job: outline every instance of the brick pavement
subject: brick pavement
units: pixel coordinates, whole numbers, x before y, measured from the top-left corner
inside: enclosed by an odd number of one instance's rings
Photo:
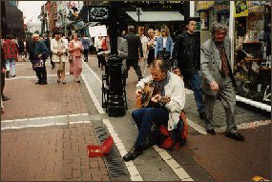
[[[98,140],[94,133],[92,121],[87,121],[90,123],[70,124],[78,120],[85,121],[93,117],[84,115],[73,116],[70,114],[78,114],[87,113],[85,99],[83,99],[82,92],[83,87],[74,82],[72,76],[67,76],[67,84],[65,85],[56,83],[56,76],[49,76],[48,79],[49,84],[43,86],[34,84],[37,80],[29,62],[24,63],[18,63],[16,67],[17,71],[15,79],[8,79],[6,83],[5,92],[12,99],[5,102],[6,109],[4,114],[1,119],[1,127],[9,125],[8,129],[1,132],[1,180],[6,181],[103,181],[109,181],[109,175],[104,161],[102,157],[89,158],[87,153],[86,146],[90,144],[94,145],[98,144]],[[13,130],[12,127],[33,126],[33,125],[38,127]],[[63,114],[64,118],[56,117],[51,121],[49,116],[55,116]],[[48,74],[55,74],[55,70],[51,70],[48,65]],[[53,126],[47,127],[40,127],[44,124],[52,124],[53,121]],[[89,114],[99,114],[96,110]],[[21,78],[21,76],[31,76],[28,78]],[[4,123],[3,120],[13,120]],[[26,120],[17,120],[22,118]],[[59,124],[63,126],[55,126]]]
[[[1,180],[6,181],[22,181],[20,180],[27,181],[33,180],[44,181],[83,181],[109,181],[108,172],[102,157],[89,158],[87,152],[86,147],[89,143],[93,145],[97,144],[96,137],[92,128],[92,123],[88,124],[78,124],[66,126],[29,129],[6,131],[2,131],[1,138]]]

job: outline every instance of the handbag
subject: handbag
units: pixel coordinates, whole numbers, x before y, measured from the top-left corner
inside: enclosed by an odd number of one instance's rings
[[[41,59],[36,59],[38,60],[34,60],[34,68],[40,68],[45,67],[45,62]]]

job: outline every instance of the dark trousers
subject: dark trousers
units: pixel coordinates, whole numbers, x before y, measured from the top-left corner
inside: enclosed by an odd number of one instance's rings
[[[138,65],[138,59],[136,60],[131,60],[127,59],[126,61],[127,69],[127,74],[131,66],[133,67],[137,75],[139,80],[143,78],[140,68]]]
[[[151,131],[152,124],[154,123],[157,125],[163,125],[167,127],[168,125],[169,113],[165,108],[161,107],[156,107],[154,108],[143,108],[136,110],[135,109],[132,113],[132,116],[138,128],[138,134],[137,139],[136,141],[137,145],[144,146],[145,142]]]
[[[5,73],[2,73],[1,71],[1,95],[3,98],[3,92],[5,85]]]
[[[101,67],[105,66],[106,62],[105,57],[104,55],[97,55],[98,61],[98,67],[100,67],[101,65]],[[100,49],[98,50],[98,54],[100,52],[104,50]]]
[[[84,49],[84,62],[88,62],[89,49]]]
[[[198,72],[195,73],[191,75],[183,75],[184,77],[184,82],[185,80],[186,84],[190,84],[190,86],[194,92],[195,100],[197,105],[198,111],[198,112],[202,112],[205,111],[203,100],[201,84],[201,80]]]
[[[47,83],[47,73],[45,65],[44,67],[39,67],[35,68],[36,74],[38,78],[38,82],[41,83]]]

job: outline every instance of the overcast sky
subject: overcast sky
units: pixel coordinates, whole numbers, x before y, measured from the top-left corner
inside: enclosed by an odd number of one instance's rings
[[[41,6],[47,2],[45,1],[19,1],[19,3],[18,8],[22,11],[24,16],[26,16],[25,23],[26,23],[32,18],[33,18],[32,22],[40,22],[40,19],[39,21],[38,17],[40,14],[41,10]]]

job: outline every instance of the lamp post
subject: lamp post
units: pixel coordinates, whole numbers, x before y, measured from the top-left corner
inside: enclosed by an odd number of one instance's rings
[[[108,115],[111,117],[119,117],[124,116],[126,112],[125,101],[125,95],[123,83],[121,67],[122,67],[122,59],[121,57],[117,55],[117,39],[118,35],[117,30],[117,14],[116,14],[118,7],[118,2],[111,2],[110,14],[110,22],[109,29],[110,35],[111,53],[106,64],[106,66],[105,73],[109,80],[108,101],[107,105]]]

